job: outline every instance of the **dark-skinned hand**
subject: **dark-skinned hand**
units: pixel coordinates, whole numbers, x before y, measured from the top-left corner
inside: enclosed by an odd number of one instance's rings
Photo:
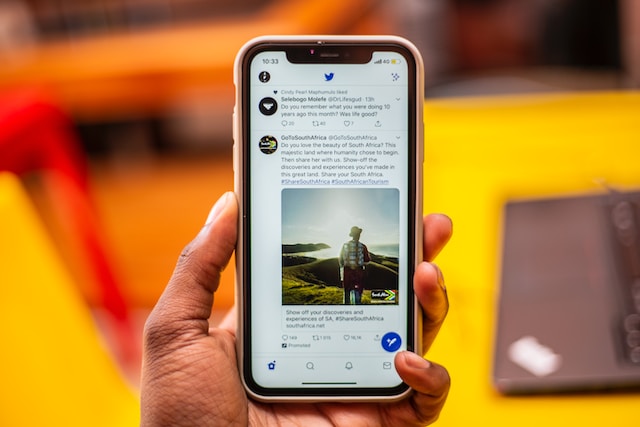
[[[400,402],[382,403],[262,403],[250,399],[243,388],[238,370],[235,346],[236,314],[232,311],[218,327],[209,324],[215,293],[218,287],[221,273],[226,266],[236,246],[238,206],[235,195],[230,192],[222,196],[213,208],[205,225],[196,237],[183,251],[167,287],[147,320],[144,333],[144,355],[141,383],[141,426],[220,426],[225,425],[250,426],[424,426],[436,420],[445,402],[450,384],[449,376],[445,368],[409,351],[399,352],[395,358],[395,367],[399,375],[413,391]],[[451,237],[452,223],[445,215],[435,214],[424,217],[424,261],[419,264],[414,274],[414,290],[423,312],[423,346],[426,351],[435,339],[448,311],[448,302],[442,274],[436,265],[431,262]]]

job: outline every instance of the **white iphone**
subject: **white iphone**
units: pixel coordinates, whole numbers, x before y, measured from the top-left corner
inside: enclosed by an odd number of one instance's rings
[[[307,36],[303,37],[262,37],[246,43],[236,58],[234,78],[237,90],[234,126],[234,153],[235,185],[240,205],[239,236],[237,251],[237,298],[239,303],[238,354],[241,376],[250,395],[262,401],[377,400],[399,399],[410,390],[394,369],[394,355],[401,350],[420,352],[420,310],[413,293],[413,272],[422,255],[423,67],[419,51],[405,39],[391,36]]]

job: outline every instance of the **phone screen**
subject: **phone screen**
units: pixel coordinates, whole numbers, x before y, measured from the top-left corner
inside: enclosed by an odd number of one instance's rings
[[[241,271],[243,377],[249,389],[261,396],[395,396],[407,389],[394,369],[394,356],[400,350],[414,350],[417,344],[412,277],[419,250],[415,242],[417,212],[422,212],[418,187],[422,138],[417,96],[418,64],[412,51],[395,43],[340,42],[316,43],[262,43],[248,50],[243,57],[240,97],[242,116],[240,147],[242,226],[240,250]]]

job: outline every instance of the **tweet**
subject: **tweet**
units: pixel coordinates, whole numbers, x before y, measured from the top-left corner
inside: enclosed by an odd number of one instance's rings
[[[281,185],[285,186],[330,185],[350,185],[355,186],[390,185],[397,172],[402,169],[403,149],[407,142],[402,140],[406,132],[406,95],[399,94],[395,83],[388,86],[339,86],[328,88],[321,86],[304,89],[293,89],[283,85],[281,89],[271,89],[273,96],[266,96],[259,101],[259,108],[263,117],[257,117],[257,126],[263,124],[275,135],[268,135],[278,141]],[[384,77],[392,84],[401,79],[397,72],[389,72]],[[339,81],[339,77],[333,72],[331,80]]]

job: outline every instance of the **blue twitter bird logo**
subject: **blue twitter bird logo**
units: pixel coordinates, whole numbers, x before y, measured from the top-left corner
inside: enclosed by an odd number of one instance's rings
[[[326,81],[331,81],[334,77],[334,73],[332,72],[330,73],[326,73],[324,74],[325,80]]]

